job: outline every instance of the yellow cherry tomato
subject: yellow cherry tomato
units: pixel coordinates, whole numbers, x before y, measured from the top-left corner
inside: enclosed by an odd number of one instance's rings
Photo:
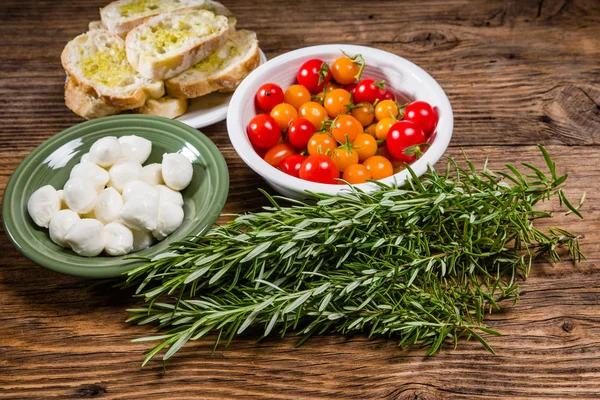
[[[301,106],[299,110],[299,115],[304,118],[311,122],[318,132],[321,128],[322,122],[326,120],[328,116],[327,112],[323,106],[318,103],[313,101],[309,101]]]
[[[358,153],[359,161],[363,161],[375,155],[376,155],[378,148],[377,143],[375,138],[369,134],[365,133],[360,133],[355,139],[352,144],[353,149]]]
[[[379,102],[375,108],[375,118],[379,121],[385,118],[397,118],[399,112],[397,104],[391,100],[384,100]]]
[[[326,133],[321,132],[317,132],[311,136],[307,145],[307,150],[310,155],[318,154],[322,154],[331,155],[336,148],[337,144],[333,137]]]
[[[347,167],[343,174],[343,180],[344,180],[351,184],[359,184],[364,183],[368,180],[373,178],[371,171],[361,164],[354,164]]]
[[[393,125],[397,122],[389,116],[388,118],[384,118],[380,120],[377,124],[376,129],[376,138],[379,140],[385,140],[390,129],[392,125]]]
[[[393,175],[393,167],[390,161],[386,157],[376,155],[369,158],[362,163],[373,175],[373,179],[378,180],[388,177]]]
[[[272,118],[276,121],[282,131],[287,130],[289,124],[292,120],[298,116],[296,109],[291,105],[286,103],[282,103],[277,105],[272,109],[270,114]]]
[[[344,172],[349,166],[353,165],[358,164],[359,160],[359,155],[355,150],[351,149],[350,150],[345,147],[339,147],[334,149],[332,153],[332,160],[340,172]]]
[[[334,118],[341,114],[345,113],[348,110],[345,106],[350,104],[350,93],[343,89],[334,89],[326,94],[324,101],[324,107],[328,113],[331,118]]]
[[[298,84],[294,84],[286,89],[284,96],[284,102],[289,104],[298,110],[301,106],[307,102],[311,101],[311,96],[309,91],[302,85]]]
[[[359,64],[356,63],[346,57],[341,57],[336,59],[332,65],[331,70],[332,75],[335,81],[341,84],[349,84],[354,82],[355,78],[358,73],[360,68]]]
[[[365,128],[365,132],[376,138],[376,133],[377,123],[374,123]]]
[[[333,124],[331,128],[331,133],[338,142],[343,144],[349,142],[353,142],[358,135],[363,132],[363,128],[359,121],[355,118],[350,115],[342,114],[335,119]]]
[[[362,103],[358,105],[359,107],[352,109],[351,114],[361,123],[363,127],[370,125],[373,121],[374,117],[374,113],[373,106],[369,103]]]
[[[327,92],[328,92],[341,87],[341,86],[335,83],[330,81],[331,82],[326,83],[325,87],[326,91]]]

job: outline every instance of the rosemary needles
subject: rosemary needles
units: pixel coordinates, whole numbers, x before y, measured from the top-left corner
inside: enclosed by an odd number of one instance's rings
[[[507,164],[508,172],[477,171],[465,156],[466,170],[450,159],[443,174],[432,170],[419,179],[414,175],[402,189],[383,185],[375,193],[366,193],[354,188],[335,196],[312,193],[315,202],[307,203],[265,195],[272,204],[261,212],[241,215],[232,221],[212,229],[199,239],[175,243],[170,250],[128,273],[127,285],[137,285],[137,294],[145,301],[141,307],[129,310],[133,315],[128,320],[140,324],[156,324],[165,333],[136,340],[160,342],[147,353],[144,364],[164,348],[165,361],[187,342],[217,331],[216,347],[220,340],[231,341],[236,335],[251,329],[262,335],[294,333],[300,335],[299,345],[315,333],[358,331],[395,338],[402,345],[420,343],[428,348],[427,354],[435,354],[446,339],[456,343],[460,337],[473,337],[493,352],[481,333],[496,334],[484,325],[483,315],[499,307],[497,302],[506,298],[518,299],[518,280],[528,276],[533,258],[545,254],[553,261],[559,261],[558,247],[565,245],[574,263],[582,258],[578,236],[559,228],[542,231],[534,226],[535,219],[552,217],[550,213],[533,209],[536,203],[555,196],[573,213],[581,217],[579,210],[568,201],[561,189],[568,175],[557,176],[554,163],[541,145],[549,173],[545,173],[533,165],[523,163],[528,172],[524,174]]]

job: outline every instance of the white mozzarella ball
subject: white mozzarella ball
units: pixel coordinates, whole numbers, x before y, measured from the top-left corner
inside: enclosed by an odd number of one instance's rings
[[[164,202],[173,203],[179,206],[183,206],[184,202],[181,193],[177,191],[175,191],[164,185],[158,185],[154,187],[156,188],[159,194],[159,202],[163,203]]]
[[[91,211],[80,215],[81,218],[94,219],[98,219],[95,217],[95,213],[94,210],[91,210]]]
[[[136,161],[132,160],[120,160],[112,166],[109,171],[110,179],[108,186],[115,188],[118,192],[122,192],[123,189],[126,183],[131,182],[129,181],[139,180],[142,170],[141,164]]]
[[[95,188],[98,193],[102,191],[105,187],[109,180],[109,174],[106,170],[95,164],[87,161],[84,161],[74,166],[70,174],[71,178],[77,177],[84,178],[88,179],[93,184]]]
[[[64,247],[68,247],[65,237],[73,224],[80,219],[79,215],[75,212],[71,210],[66,209],[64,210],[60,210],[52,219],[49,225],[49,234],[52,241],[58,245]]]
[[[158,192],[155,187],[147,183],[140,180],[137,180],[128,182],[124,187],[122,195],[123,197],[123,201],[126,202],[135,198],[142,197],[142,198],[149,197],[153,197],[158,199]]]
[[[191,162],[183,155],[179,153],[172,153],[168,154],[164,154],[162,162],[162,175],[166,185],[174,190],[182,190],[188,186],[191,181],[193,174],[193,168]]]
[[[91,257],[96,256],[102,252],[104,248],[104,232],[102,223],[95,219],[81,219],[74,222],[65,237],[66,243],[79,255]]]
[[[112,256],[116,256],[128,254],[133,249],[133,233],[129,228],[117,221],[104,225],[104,242],[105,246],[104,249],[107,254]]]
[[[98,196],[94,210],[95,218],[105,225],[117,220],[120,211],[123,206],[123,201],[121,196],[114,188],[110,187],[103,190]]]
[[[64,201],[64,192],[61,188],[60,190],[57,190],[57,195],[59,196],[60,202],[60,209],[68,209],[68,207]]]
[[[89,152],[84,154],[81,157],[80,162],[91,162],[89,158]]]
[[[151,246],[153,241],[153,237],[150,231],[141,231],[132,229],[133,237],[133,246],[132,251],[135,252],[145,249]]]
[[[157,185],[164,184],[164,181],[162,177],[162,165],[158,163],[152,163],[154,164],[149,164],[143,167],[140,179],[145,182],[152,185]]]
[[[107,137],[104,137],[96,141],[91,147],[89,153],[88,161],[96,164],[102,167],[107,168],[111,166],[121,158],[121,147],[119,142],[116,137],[111,136]]]
[[[60,210],[61,204],[60,198],[55,188],[50,185],[46,185],[36,190],[29,198],[27,206],[28,212],[36,225],[47,228],[52,218]]]
[[[151,152],[152,146],[152,142],[144,138],[134,135],[129,135],[127,136],[123,136],[118,139],[121,146],[121,158],[134,160],[142,164],[147,160]]]
[[[162,240],[175,231],[180,226],[183,221],[184,213],[182,207],[172,203],[162,202],[159,206],[158,220],[157,227],[152,231],[152,235],[158,240]]]
[[[70,209],[80,214],[84,214],[88,213],[94,209],[96,201],[98,195],[94,186],[91,181],[85,178],[78,177],[74,178],[70,178],[66,183],[63,189],[64,198],[65,202]]]
[[[145,198],[137,197],[126,202],[121,210],[119,214],[120,219],[131,229],[151,231],[157,228],[156,227],[158,222],[158,199],[154,197],[149,197]]]

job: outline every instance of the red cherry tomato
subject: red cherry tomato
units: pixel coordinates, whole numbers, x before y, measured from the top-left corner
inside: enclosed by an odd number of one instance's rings
[[[290,156],[295,154],[296,152],[295,148],[290,145],[286,143],[279,143],[269,149],[264,156],[264,160],[272,166],[276,167],[285,159]]]
[[[258,90],[255,97],[257,106],[261,109],[265,111],[269,112],[277,105],[283,102],[284,98],[284,94],[282,88],[276,84],[270,83],[266,83],[261,86]]]
[[[352,95],[353,101],[355,96],[354,91],[357,86],[357,84],[355,83],[349,83],[351,84],[344,85],[344,89],[350,93],[352,94]],[[354,101],[354,104],[358,104],[356,103],[358,102]]]
[[[276,121],[268,114],[260,114],[253,117],[247,128],[247,132],[249,139],[253,146],[267,149],[272,147],[279,142],[281,135],[281,131]]]
[[[384,99],[387,100],[391,100],[395,101],[396,100],[396,96],[391,92],[392,91],[386,90],[384,95]]]
[[[299,172],[299,177],[302,179],[314,182],[328,184],[336,184],[336,178],[339,178],[339,171],[330,157],[323,154],[314,154],[306,158],[301,164]]]
[[[437,115],[432,108],[431,105],[423,101],[415,101],[408,105],[405,110],[404,120],[413,122],[421,128],[427,137],[433,132],[437,124]]]
[[[377,100],[383,100],[386,92],[385,87],[385,81],[377,82],[373,79],[369,78],[365,78],[360,81],[355,88],[353,93],[354,101],[356,104],[364,102],[373,103]]]
[[[331,74],[327,63],[319,59],[312,59],[305,62],[298,71],[297,78],[298,83],[306,87],[312,94],[316,94],[323,90],[323,87],[331,80]]]
[[[306,119],[302,118],[295,118],[290,124],[288,130],[288,138],[291,145],[298,149],[302,149],[306,148],[310,138],[314,134],[316,130],[314,126],[311,122]]]
[[[257,147],[252,144],[252,147],[258,155],[263,159],[268,149],[262,148]]]
[[[279,165],[279,169],[285,173],[292,176],[299,178],[299,172],[301,165],[306,158],[306,157],[298,154],[294,154],[289,156],[282,161]]]
[[[405,154],[404,151],[409,147],[425,143],[426,139],[424,132],[419,126],[410,121],[399,121],[393,125],[388,132],[386,140],[386,145],[388,150],[392,156],[401,161],[407,162],[411,162],[416,159],[416,155]],[[416,149],[418,154],[419,149]]]

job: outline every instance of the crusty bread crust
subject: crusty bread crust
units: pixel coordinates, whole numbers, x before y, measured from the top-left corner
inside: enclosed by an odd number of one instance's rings
[[[79,116],[88,119],[93,119],[117,114],[122,111],[121,109],[105,101],[105,99],[96,97],[95,91],[91,88],[80,85],[75,79],[68,77],[65,86],[65,102],[66,106]]]
[[[69,42],[65,47],[61,56],[61,61],[64,68],[68,75],[82,86],[94,91],[97,98],[102,98],[104,102],[118,108],[125,109],[131,109],[140,107],[145,103],[148,98],[156,98],[161,97],[164,93],[164,87],[162,82],[145,79],[138,74],[132,75],[132,83],[123,87],[110,87],[98,82],[91,78],[84,76],[78,62],[82,56],[83,47],[86,47],[86,51],[90,50],[86,46],[93,46],[94,43],[105,43],[109,42],[111,46],[123,46],[123,41],[118,36],[110,34],[108,31],[99,29],[90,31],[78,36]]]
[[[168,94],[177,97],[196,98],[217,91],[229,92],[234,91],[244,78],[260,64],[260,56],[258,44],[254,36],[254,43],[241,61],[215,73],[207,77],[200,73],[192,69],[165,81],[165,86]],[[243,31],[239,31],[235,34],[253,34],[252,32]]]
[[[106,30],[106,28],[102,22],[103,21],[90,21],[88,25],[88,30],[93,30],[102,29]]]
[[[137,112],[141,114],[153,115],[160,116],[172,119],[179,117],[187,111],[189,99],[183,98],[178,98],[170,96],[165,96],[158,99],[150,99],[141,107],[135,110]]]

